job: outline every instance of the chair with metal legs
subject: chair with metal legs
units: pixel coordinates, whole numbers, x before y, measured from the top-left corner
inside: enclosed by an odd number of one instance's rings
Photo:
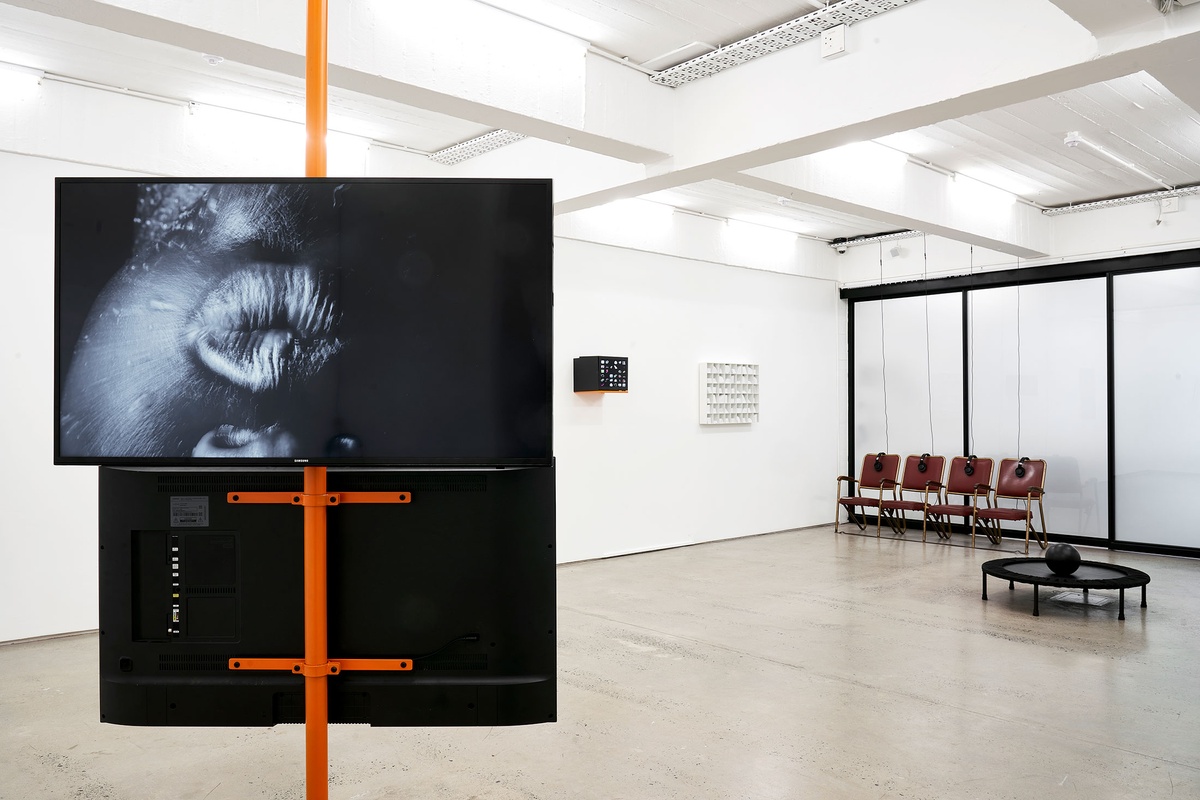
[[[907,520],[904,512],[917,512],[921,514],[922,524],[922,542],[926,537],[926,510],[929,503],[931,487],[936,500],[939,496],[936,487],[941,486],[946,460],[943,456],[926,454],[906,456],[901,482],[897,485],[892,485],[897,495],[891,499],[883,498],[880,504],[880,513],[877,519],[877,536],[879,536],[882,519],[886,516],[894,533],[903,534],[906,528]]]
[[[899,455],[880,452],[864,455],[856,493],[854,488],[855,480],[850,476],[837,476],[837,504],[835,508],[835,533],[838,532],[841,510],[846,509],[851,521],[855,523],[860,530],[865,530],[865,511],[860,510],[861,519],[855,517],[854,509],[878,508],[884,492],[886,483],[891,483],[893,498],[895,494],[894,487],[899,468],[900,459]],[[848,495],[842,495],[843,483],[847,484]]]
[[[972,543],[973,547],[976,525],[982,526],[992,543],[1000,544],[1001,539],[1001,521],[1025,522],[1025,554],[1028,555],[1031,530],[1043,550],[1047,547],[1046,530],[1043,504],[1046,461],[1023,457],[1019,459],[1007,458],[1002,460],[999,466],[995,488],[991,488],[985,497],[987,505],[980,508],[977,495],[974,510],[975,521],[972,526]],[[1042,527],[1039,533],[1033,519],[1033,507],[1036,502]],[[1015,501],[1017,507],[1005,507],[998,505],[1001,500]]]
[[[980,492],[987,493],[990,487],[995,459],[969,455],[955,457],[951,459],[945,483],[938,486],[940,498],[926,508],[926,518],[940,538],[947,539],[951,537],[951,518],[956,517],[973,520],[975,506]],[[955,498],[961,498],[962,502],[951,502]]]

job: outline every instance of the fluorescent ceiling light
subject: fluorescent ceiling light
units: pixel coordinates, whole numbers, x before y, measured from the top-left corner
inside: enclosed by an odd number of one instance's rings
[[[784,258],[794,254],[799,237],[795,233],[736,219],[729,219],[722,230],[722,238],[724,245],[750,258],[768,258],[773,259]]]
[[[972,178],[960,172],[948,184],[949,195],[954,205],[961,213],[986,216],[1003,213],[1017,202],[1016,196],[1010,192]]]
[[[0,71],[21,75],[26,75],[41,80],[45,75],[43,70],[9,62],[0,61]]]
[[[0,107],[11,110],[24,105],[40,95],[43,90],[44,73],[40,70],[0,61]]]
[[[1170,184],[1135,164],[1122,158],[1101,146],[1092,142],[1084,137],[1077,131],[1072,131],[1067,133],[1064,139],[1064,144],[1071,149],[1083,145],[1115,163],[1160,185],[1169,190],[1175,188]]]
[[[876,182],[883,176],[898,178],[909,159],[908,155],[889,146],[880,144],[872,140],[865,140],[836,147],[808,156],[817,163],[824,163],[841,174],[843,179],[872,182]]]

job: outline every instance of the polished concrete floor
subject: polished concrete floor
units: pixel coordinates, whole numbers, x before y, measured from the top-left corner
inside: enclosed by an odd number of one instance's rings
[[[1151,574],[1147,609],[1139,608],[1137,590],[1127,593],[1126,621],[1117,621],[1116,592],[1092,592],[1092,604],[1049,599],[1057,592],[1043,589],[1040,617],[1032,617],[1032,588],[990,581],[990,602],[981,601],[979,563],[1008,553],[922,543],[919,537],[835,535],[829,526],[559,567],[559,722],[553,725],[488,729],[331,729],[330,797],[339,800],[390,798],[689,798],[1200,798],[1200,561],[1084,549],[1084,559],[1125,563]],[[303,797],[303,729],[150,729],[98,724],[95,635],[84,636],[0,646],[0,799],[114,798],[211,800]]]

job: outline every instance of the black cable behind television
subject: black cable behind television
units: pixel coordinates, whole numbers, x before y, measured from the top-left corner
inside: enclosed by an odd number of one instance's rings
[[[330,722],[383,726],[510,725],[554,721],[556,713],[555,508],[553,467],[476,470],[329,471],[329,491],[410,491],[410,505],[344,505],[328,510],[329,658],[414,658],[412,672],[344,672],[328,679]],[[301,471],[160,471],[100,468],[100,713],[103,722],[132,725],[263,726],[304,721],[304,678],[284,672],[230,670],[230,658],[304,658],[302,512],[299,506],[229,504],[228,491],[301,491]]]

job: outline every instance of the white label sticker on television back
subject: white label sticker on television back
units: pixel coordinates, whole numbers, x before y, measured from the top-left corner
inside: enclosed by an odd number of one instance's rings
[[[205,496],[171,496],[170,512],[171,527],[207,527],[209,523],[209,498]]]

